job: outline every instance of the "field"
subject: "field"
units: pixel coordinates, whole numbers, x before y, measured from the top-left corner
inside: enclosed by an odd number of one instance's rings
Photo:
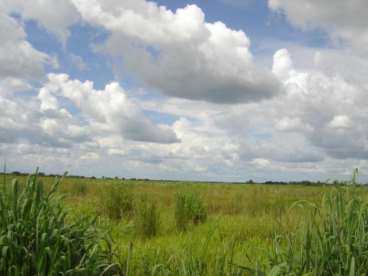
[[[59,185],[57,194],[64,196],[60,199],[68,214],[66,220],[71,222],[79,220],[83,217],[95,217],[94,225],[105,233],[111,241],[113,256],[113,262],[118,264],[120,275],[265,275],[293,275],[286,272],[291,269],[294,260],[289,260],[288,254],[304,241],[305,229],[313,227],[311,223],[316,217],[317,225],[323,224],[326,216],[316,214],[317,209],[322,214],[326,209],[326,195],[337,193],[341,190],[340,195],[346,195],[344,188],[329,185],[284,185],[200,183],[128,180],[115,180],[65,177]],[[365,187],[353,187],[345,202],[348,206],[348,200],[359,198],[364,204],[367,193]],[[51,188],[54,177],[38,177],[47,191]],[[355,257],[353,265],[351,258],[346,261],[347,265],[340,272],[355,270]],[[9,183],[15,176],[3,175],[0,183]],[[26,176],[17,176],[21,188],[26,184]],[[340,204],[336,201],[330,204]],[[343,216],[350,212],[344,212]]]

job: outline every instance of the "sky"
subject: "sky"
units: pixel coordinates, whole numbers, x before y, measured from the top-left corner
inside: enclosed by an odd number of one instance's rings
[[[160,0],[156,1],[136,0],[1,0],[0,5],[0,158],[10,171],[33,172],[37,166],[46,173],[68,173],[77,175],[213,181],[283,181],[349,179],[354,168],[359,168],[361,181],[368,181],[368,24],[365,16],[368,6],[367,0],[333,1],[299,0]]]

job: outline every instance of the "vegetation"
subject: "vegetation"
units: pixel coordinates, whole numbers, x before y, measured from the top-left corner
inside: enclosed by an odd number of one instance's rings
[[[149,199],[147,195],[144,195],[138,202],[136,209],[136,214],[135,223],[136,233],[142,237],[152,237],[156,235],[158,231],[159,226],[159,222],[160,216],[155,202]]]
[[[1,195],[0,221],[0,275],[33,275],[37,272],[41,275],[69,274],[74,275],[115,274],[134,275],[365,275],[368,271],[368,209],[367,190],[363,186],[335,184],[303,185],[256,184],[232,185],[216,183],[189,183],[139,180],[101,179],[67,177],[60,183],[54,184],[52,177],[39,177],[43,185],[33,176],[27,180],[25,176],[17,174],[19,181],[9,185],[10,174],[0,178],[0,183],[7,182]]]
[[[175,216],[177,229],[180,231],[186,231],[189,223],[197,224],[205,222],[207,218],[207,211],[201,199],[195,194],[191,192],[184,192],[186,193],[180,192],[182,193],[177,193],[176,198],[176,203]]]
[[[131,216],[134,210],[134,204],[133,197],[132,193],[127,185],[123,185],[119,184],[110,185],[102,187],[101,186],[99,202],[101,208],[101,212],[107,215],[111,219],[119,220],[125,217],[128,218]]]
[[[24,186],[20,186],[17,180],[13,180],[11,190],[7,185],[3,185],[0,197],[0,275],[60,275],[60,273],[71,275],[99,275],[103,273],[109,273],[113,268],[111,246],[109,240],[104,238],[94,226],[94,222],[83,217],[76,222],[66,223],[67,215],[55,194],[56,189],[59,184],[58,180],[52,185],[49,192],[45,192],[41,183],[37,182],[37,175],[28,178]]]

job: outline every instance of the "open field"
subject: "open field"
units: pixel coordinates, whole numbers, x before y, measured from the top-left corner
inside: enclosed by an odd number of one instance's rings
[[[312,204],[320,205],[324,195],[341,188],[325,185],[315,186],[244,184],[240,185],[176,182],[117,180],[108,180],[66,177],[61,183],[57,193],[63,195],[63,202],[68,212],[67,221],[77,221],[84,216],[97,217],[95,224],[111,235],[115,263],[119,263],[121,273],[128,275],[249,275],[256,274],[255,270],[270,271],[275,245],[275,236],[288,237],[298,232],[313,216]],[[50,188],[55,178],[51,177],[40,177],[39,180],[43,182],[46,190]],[[365,198],[368,194],[364,187],[356,187],[353,193]],[[17,176],[21,188],[27,180],[25,176]],[[189,204],[194,216],[188,217],[184,210]],[[14,176],[6,175],[5,179],[8,184]],[[280,242],[280,246],[286,248],[286,239]],[[0,183],[4,182],[3,175]],[[304,205],[301,201],[308,201]],[[181,206],[179,200],[184,202]]]

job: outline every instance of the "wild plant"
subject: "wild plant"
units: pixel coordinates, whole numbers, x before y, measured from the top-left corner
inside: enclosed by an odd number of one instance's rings
[[[298,232],[293,235],[289,235],[286,240],[278,236],[275,240],[274,251],[270,259],[275,275],[366,275],[368,272],[368,202],[359,196],[354,186],[337,187],[336,190],[325,195],[320,206],[312,205],[312,210],[310,219]],[[354,176],[351,184],[355,185],[355,178]]]
[[[143,196],[137,201],[135,213],[135,223],[136,233],[140,236],[145,238],[149,238],[157,235],[159,227],[160,217],[159,211],[155,202],[146,196]]]
[[[67,214],[62,205],[61,198],[56,195],[56,190],[61,180],[56,179],[49,192],[45,192],[42,184],[37,179],[37,175],[32,175],[27,180],[22,190],[17,180],[13,180],[11,187],[5,184],[0,195],[0,275],[99,275],[103,273],[110,276],[117,267],[112,262],[111,242],[100,230],[96,228],[93,219],[83,218],[74,222],[68,221]]]
[[[187,230],[189,223],[197,224],[205,222],[207,218],[207,210],[203,202],[199,196],[191,192],[181,192],[176,194],[175,218],[176,222],[176,226],[179,231],[183,231]]]
[[[134,199],[133,194],[130,187],[123,184],[110,184],[103,187],[100,194],[100,207],[101,211],[105,214],[111,219],[115,220],[119,220],[123,218],[130,218],[134,211]]]
[[[73,190],[74,194],[78,195],[79,196],[84,196],[86,195],[88,191],[88,187],[86,183],[84,182],[77,182],[72,185],[74,185],[73,188],[74,188]]]

